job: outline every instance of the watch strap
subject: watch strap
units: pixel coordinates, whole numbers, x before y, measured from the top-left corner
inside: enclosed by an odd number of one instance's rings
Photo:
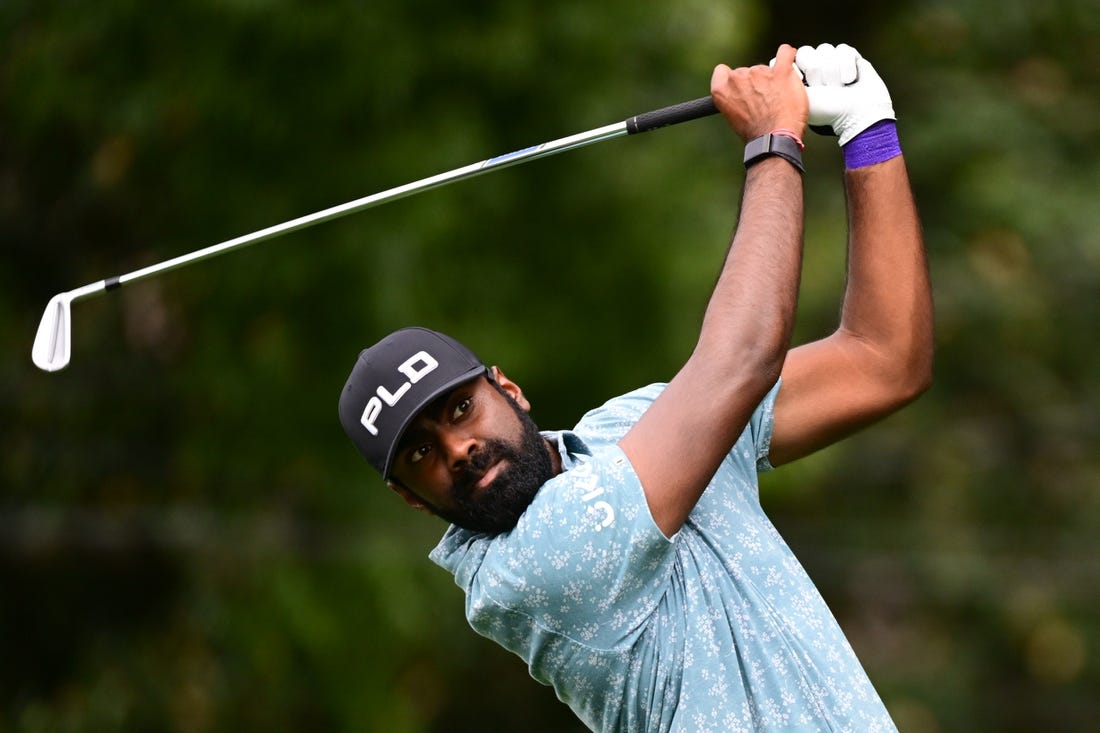
[[[772,132],[758,137],[748,142],[745,147],[744,162],[746,169],[765,158],[773,156],[781,157],[789,162],[801,172],[805,172],[800,147],[797,140],[789,135]]]

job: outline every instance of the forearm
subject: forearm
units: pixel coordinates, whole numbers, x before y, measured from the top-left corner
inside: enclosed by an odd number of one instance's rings
[[[933,311],[930,281],[919,221],[903,158],[899,156],[881,163],[847,171],[845,177],[850,223],[848,279],[842,308],[841,331],[856,338],[880,357],[877,363],[889,373],[889,378],[911,381],[919,391],[930,378],[933,343]]]
[[[646,425],[634,437],[643,436],[648,426],[658,426],[664,443],[675,446],[677,480],[690,489],[665,493],[650,503],[659,524],[669,535],[680,526],[764,395],[778,379],[790,340],[794,320],[801,263],[802,235],[802,178],[796,169],[784,160],[773,158],[757,164],[748,172],[737,231],[707,308],[696,349],[648,413]],[[637,459],[643,467],[650,456]]]
[[[773,383],[790,340],[795,314],[802,255],[803,223],[803,178],[792,165],[779,158],[770,158],[753,166],[747,173],[738,227],[705,314],[694,359],[701,359],[710,364],[724,364],[728,367],[753,364],[768,372],[764,377]]]

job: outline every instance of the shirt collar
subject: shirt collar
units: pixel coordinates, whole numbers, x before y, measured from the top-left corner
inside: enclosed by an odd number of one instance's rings
[[[543,431],[541,435],[557,448],[561,460],[562,472],[570,470],[578,464],[578,455],[591,455],[591,451],[581,438],[571,431],[562,430],[560,431]]]

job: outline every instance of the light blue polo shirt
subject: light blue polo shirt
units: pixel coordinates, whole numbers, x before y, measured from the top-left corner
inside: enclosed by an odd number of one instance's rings
[[[551,685],[587,726],[596,731],[680,731],[687,733],[746,731],[896,731],[888,714],[822,597],[760,507],[757,472],[766,470],[776,386],[762,402],[678,534],[668,540],[652,520],[639,479],[617,443],[665,387],[652,385],[615,399],[585,415],[572,432],[546,433],[562,450],[564,471],[544,485],[512,531],[492,537],[451,526],[429,557],[452,573],[467,595],[466,614],[471,627],[523,658],[535,680]]]

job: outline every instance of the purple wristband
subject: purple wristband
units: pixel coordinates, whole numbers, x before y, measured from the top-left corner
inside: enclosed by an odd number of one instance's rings
[[[857,135],[843,147],[846,169],[856,169],[880,163],[901,155],[901,150],[895,121],[887,119],[878,122]]]

